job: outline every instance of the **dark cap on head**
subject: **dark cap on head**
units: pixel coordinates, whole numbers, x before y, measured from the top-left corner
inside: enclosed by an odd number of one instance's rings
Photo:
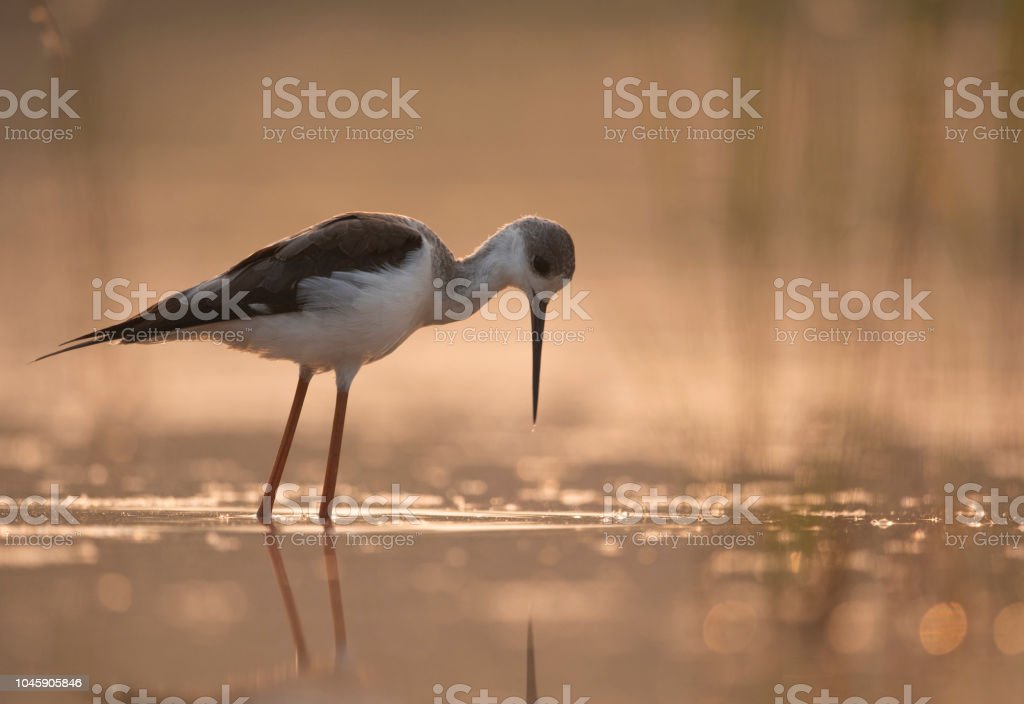
[[[575,269],[575,254],[573,241],[567,230],[556,222],[535,216],[529,216],[519,219],[514,223],[520,231],[526,246],[527,258],[534,272],[545,278],[571,279]]]

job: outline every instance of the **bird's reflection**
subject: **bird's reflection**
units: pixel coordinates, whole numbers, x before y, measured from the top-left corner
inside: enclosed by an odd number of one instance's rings
[[[295,652],[295,672],[287,681],[277,683],[254,695],[251,700],[256,704],[267,702],[280,702],[289,704],[327,702],[372,702],[380,704],[392,701],[370,686],[349,654],[341,588],[340,571],[334,527],[326,526],[323,537],[323,558],[333,626],[334,654],[333,662],[318,665],[311,658],[290,580],[285,566],[281,539],[266,541],[268,554],[279,589]],[[531,704],[538,700],[532,616],[527,625],[525,700]],[[272,526],[267,532],[274,537],[279,533]]]
[[[281,540],[267,541],[267,550],[280,593],[295,652],[295,672],[288,682],[276,684],[253,697],[253,702],[339,702],[386,702],[379,693],[370,691],[358,670],[348,657],[348,644],[341,591],[340,572],[334,530],[325,526],[323,538],[323,559],[333,627],[334,659],[328,664],[317,664],[310,655],[290,580],[284,563]],[[267,532],[274,537],[279,533],[272,526]]]
[[[526,690],[527,694],[526,701],[530,704],[536,703],[538,699],[537,692],[535,657],[532,617],[532,615],[528,623],[527,634],[527,659],[526,682]]]

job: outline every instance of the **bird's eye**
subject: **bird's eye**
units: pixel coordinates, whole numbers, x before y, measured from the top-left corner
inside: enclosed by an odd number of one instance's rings
[[[545,277],[549,275],[551,271],[551,264],[544,256],[533,256],[532,263],[533,269],[541,276]]]

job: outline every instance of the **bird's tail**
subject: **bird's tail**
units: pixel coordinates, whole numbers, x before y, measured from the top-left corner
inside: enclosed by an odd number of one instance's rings
[[[68,352],[99,344],[104,342],[130,344],[136,342],[143,342],[155,332],[178,327],[176,323],[142,313],[133,317],[110,326],[100,328],[59,344],[60,349],[45,354],[32,360],[34,362]]]
[[[129,330],[138,330],[151,321],[144,320],[141,315],[102,329],[98,329],[60,343],[59,349],[35,358],[32,363],[51,357],[68,352],[106,342],[131,342],[125,339],[125,333]]]
[[[182,303],[187,304],[183,310],[167,312],[160,301],[131,318],[102,329],[98,329],[63,342],[58,350],[43,355],[32,361],[37,361],[78,349],[106,342],[116,342],[125,344],[161,342],[168,341],[171,332],[199,327],[216,321],[216,315],[221,307],[221,298],[217,297],[217,286],[223,279],[219,277],[179,293]],[[206,297],[192,298],[196,293],[204,293]],[[227,295],[227,288],[223,288],[221,295]],[[213,298],[207,297],[210,293],[214,294]]]

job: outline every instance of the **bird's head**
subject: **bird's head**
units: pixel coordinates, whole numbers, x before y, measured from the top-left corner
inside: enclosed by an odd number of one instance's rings
[[[512,225],[518,232],[522,241],[522,259],[519,280],[513,283],[532,299],[540,296],[546,301],[570,281],[575,271],[575,254],[573,240],[565,228],[553,221],[534,216],[528,216],[515,221]]]
[[[575,271],[575,254],[573,241],[567,230],[556,222],[535,216],[526,216],[502,228],[516,240],[516,256],[509,272],[509,284],[523,291],[529,299],[531,308],[533,360],[533,419],[536,423],[538,401],[541,353],[546,310],[551,297],[569,283]]]

